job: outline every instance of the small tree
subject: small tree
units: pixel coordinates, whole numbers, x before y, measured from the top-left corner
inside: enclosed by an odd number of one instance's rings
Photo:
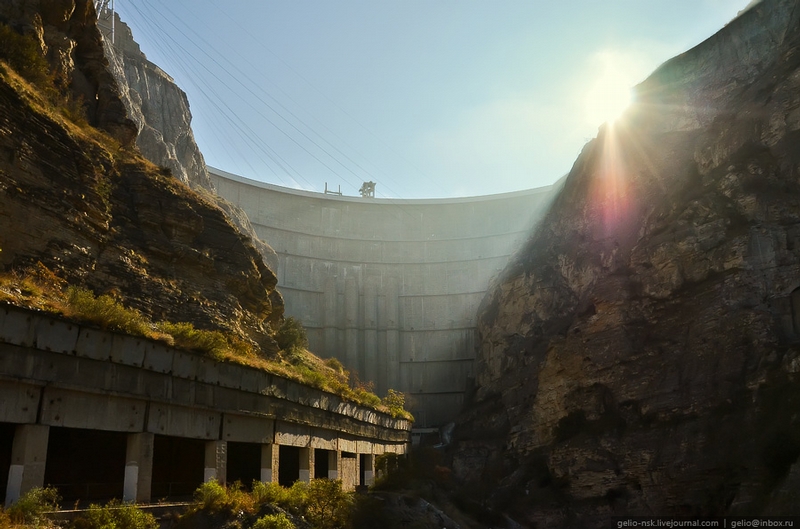
[[[292,317],[285,319],[277,333],[276,340],[281,350],[291,353],[298,349],[306,349],[308,346],[308,342],[306,330],[298,320]]]

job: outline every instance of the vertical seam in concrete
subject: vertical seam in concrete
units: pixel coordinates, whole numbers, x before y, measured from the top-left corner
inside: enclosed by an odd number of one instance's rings
[[[39,388],[39,395],[37,407],[36,424],[41,424],[42,412],[43,405],[44,399],[44,391],[47,385],[47,383]]]
[[[142,431],[145,432],[149,431],[148,430],[149,422],[149,418],[151,402],[148,398],[145,402],[145,406]]]

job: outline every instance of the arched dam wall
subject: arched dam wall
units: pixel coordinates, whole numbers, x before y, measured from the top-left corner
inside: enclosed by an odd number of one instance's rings
[[[363,381],[372,381],[381,395],[390,387],[407,393],[416,428],[439,426],[451,421],[458,412],[473,377],[477,309],[492,279],[504,266],[546,210],[555,189],[551,186],[518,192],[467,198],[405,200],[349,197],[296,190],[259,182],[209,167],[209,173],[219,195],[246,211],[258,235],[276,251],[278,286],[285,300],[286,314],[299,319],[307,329],[311,348],[319,356],[337,358]]]

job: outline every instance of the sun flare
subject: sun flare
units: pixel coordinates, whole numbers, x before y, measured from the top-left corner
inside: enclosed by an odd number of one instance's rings
[[[585,95],[584,106],[585,120],[595,127],[606,122],[612,123],[625,111],[632,101],[631,88],[635,82],[636,76],[621,57],[616,54],[607,52],[597,54],[595,58],[597,66],[598,73]]]

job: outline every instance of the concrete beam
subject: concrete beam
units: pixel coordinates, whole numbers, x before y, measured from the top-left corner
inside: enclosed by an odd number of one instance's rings
[[[270,443],[274,440],[275,424],[274,419],[260,416],[230,414],[226,413],[223,417],[223,431],[222,438],[226,441],[243,442],[264,444],[265,443]]]
[[[41,387],[36,386],[15,381],[0,380],[0,413],[0,422],[23,424],[31,424],[36,423],[38,407],[41,396]]]
[[[338,441],[339,433],[329,430],[317,428],[313,428],[311,431],[311,436],[309,446],[316,449],[334,450],[334,451],[338,449]]]
[[[115,431],[124,432],[141,432],[144,428],[147,403],[145,401],[120,397],[110,398],[106,395],[89,393],[61,388],[46,387],[43,392],[42,401],[40,423],[51,426]]]
[[[312,428],[308,425],[289,423],[282,421],[276,421],[275,428],[275,443],[279,445],[291,446],[305,448],[311,446],[311,434]]]
[[[199,439],[218,439],[220,430],[221,413],[215,412],[201,408],[192,408],[162,404],[151,404],[146,427],[146,431],[156,434]]]

